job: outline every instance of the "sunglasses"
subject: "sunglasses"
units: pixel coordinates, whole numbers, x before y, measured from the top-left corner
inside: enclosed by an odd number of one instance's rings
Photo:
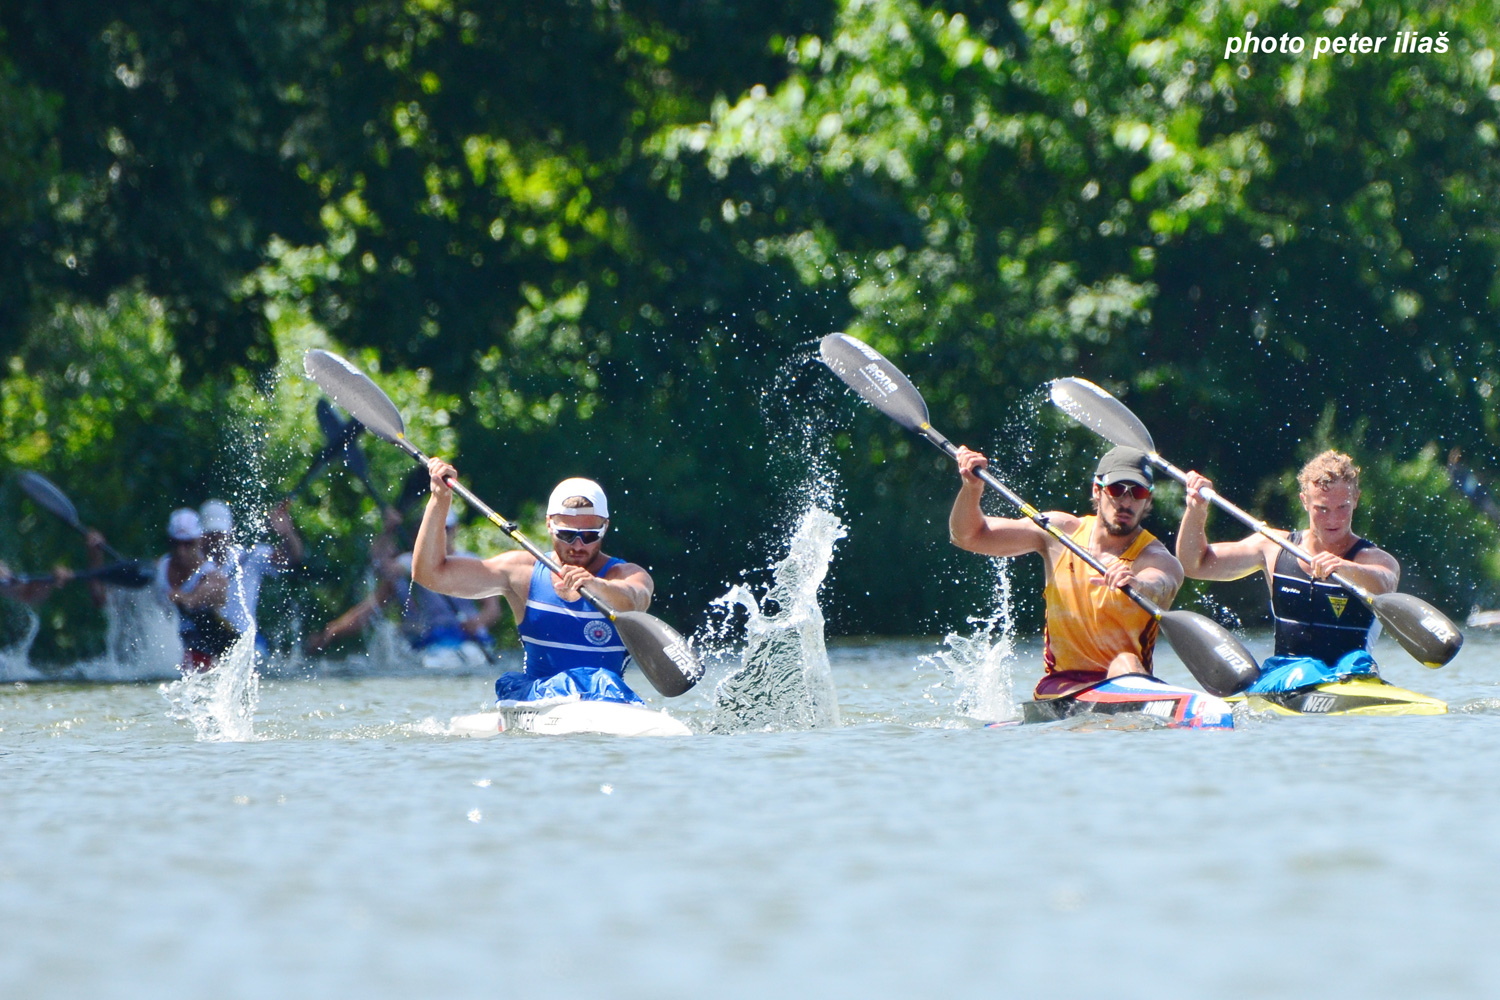
[[[578,541],[587,544],[592,544],[600,540],[607,531],[607,527],[596,529],[571,529],[554,527],[550,530],[554,537],[565,544],[573,544]]]
[[[1152,495],[1152,487],[1121,482],[1107,485],[1101,485],[1101,490],[1112,498],[1119,499],[1128,493],[1134,500],[1145,500]]]

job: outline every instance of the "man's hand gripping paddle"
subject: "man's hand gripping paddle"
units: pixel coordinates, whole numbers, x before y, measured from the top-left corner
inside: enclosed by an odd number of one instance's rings
[[[701,678],[705,670],[685,640],[672,628],[646,612],[615,610],[586,587],[581,594],[611,621],[638,667],[657,690],[669,698],[685,693]],[[387,395],[366,376],[345,359],[330,352],[316,349],[307,351],[304,362],[307,375],[369,431],[402,449],[418,463],[426,465],[429,458],[407,440],[402,416]],[[556,560],[521,534],[517,525],[499,515],[458,482],[449,479],[449,487],[555,574],[562,571]]]
[[[57,486],[40,474],[23,470],[17,475],[20,486],[38,505],[86,537],[89,529],[84,526],[73,503]],[[102,551],[117,561],[113,564],[73,574],[75,580],[97,579],[109,584],[130,589],[137,589],[148,585],[154,577],[150,567],[139,562],[126,559],[106,543],[101,546]],[[15,582],[39,582],[53,579],[50,575],[16,577]]]
[[[1365,603],[1408,653],[1429,668],[1438,668],[1449,662],[1462,646],[1463,636],[1454,623],[1429,604],[1413,596],[1400,593],[1374,594],[1336,572],[1330,578]],[[1079,378],[1063,378],[1051,382],[1051,400],[1071,418],[1115,444],[1131,446],[1145,452],[1150,461],[1179,482],[1186,483],[1186,473],[1160,456],[1145,425],[1121,402],[1096,384]],[[1202,496],[1306,564],[1311,562],[1311,554],[1271,530],[1265,523],[1209,489],[1203,489]]]
[[[915,432],[953,458],[958,448],[929,424],[926,402],[902,372],[873,348],[846,334],[831,334],[821,339],[821,360],[865,400],[904,427]],[[1127,586],[1124,593],[1159,622],[1161,631],[1198,682],[1210,693],[1222,697],[1242,691],[1257,679],[1260,670],[1253,657],[1232,634],[1205,616],[1182,610],[1165,610]],[[1003,484],[984,468],[975,473],[984,483],[1002,495],[1082,561],[1102,575],[1107,571],[1101,562],[1047,521],[1046,517]]]

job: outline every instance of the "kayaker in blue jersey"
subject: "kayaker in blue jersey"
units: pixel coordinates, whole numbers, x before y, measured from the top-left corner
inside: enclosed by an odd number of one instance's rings
[[[307,651],[317,653],[337,641],[364,629],[386,605],[394,600],[401,611],[401,633],[415,651],[423,652],[422,665],[437,668],[456,666],[483,666],[494,646],[489,629],[499,618],[499,600],[493,596],[476,601],[444,595],[412,583],[412,553],[398,553],[396,533],[402,522],[401,514],[392,508],[386,514],[383,530],[370,547],[378,579],[374,594],[354,606],[306,641]],[[456,549],[457,512],[450,509],[443,523],[444,548],[447,556],[470,556]]]
[[[223,615],[241,634],[254,629],[256,653],[263,658],[269,654],[268,642],[256,627],[256,616],[263,578],[283,572],[299,564],[303,555],[303,544],[289,516],[289,499],[272,510],[268,518],[269,526],[281,540],[276,547],[261,542],[248,547],[236,543],[233,538],[234,523],[232,511],[224,501],[208,500],[198,508],[207,556],[224,571],[228,579],[228,591]]]
[[[1206,580],[1234,580],[1262,571],[1267,577],[1275,626],[1275,655],[1263,662],[1261,677],[1247,693],[1267,693],[1293,690],[1356,675],[1378,676],[1369,648],[1380,628],[1370,608],[1328,577],[1336,572],[1376,594],[1393,592],[1399,583],[1400,567],[1396,559],[1350,529],[1360,499],[1359,470],[1349,456],[1329,449],[1310,460],[1299,472],[1299,498],[1309,517],[1309,529],[1280,533],[1313,556],[1311,565],[1302,562],[1259,533],[1234,542],[1208,543],[1205,530],[1209,504],[1197,491],[1213,484],[1197,472],[1188,472],[1186,505],[1175,549],[1188,577]]]
[[[413,553],[412,579],[432,590],[453,596],[475,599],[495,595],[504,596],[513,610],[525,651],[525,671],[503,674],[496,682],[496,697],[503,701],[527,701],[574,696],[588,700],[641,703],[621,677],[627,664],[627,652],[609,619],[581,597],[579,588],[586,586],[617,611],[647,611],[655,588],[652,579],[643,567],[603,553],[602,542],[609,527],[609,509],[603,489],[590,479],[565,479],[552,491],[547,508],[547,526],[562,573],[556,576],[524,550],[504,552],[486,559],[447,555],[441,540],[441,527],[451,505],[451,491],[444,479],[458,475],[452,466],[437,458],[430,461],[431,493]]]

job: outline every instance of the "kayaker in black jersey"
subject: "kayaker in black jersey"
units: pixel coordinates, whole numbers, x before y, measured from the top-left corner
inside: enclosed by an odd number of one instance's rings
[[[1350,529],[1360,498],[1359,469],[1349,456],[1329,449],[1310,460],[1298,474],[1300,500],[1309,517],[1309,529],[1281,533],[1313,556],[1311,564],[1305,564],[1259,533],[1233,542],[1207,543],[1205,527],[1210,504],[1197,491],[1213,484],[1197,472],[1188,472],[1186,505],[1175,550],[1189,578],[1208,580],[1235,580],[1259,571],[1266,574],[1275,624],[1275,655],[1263,662],[1261,677],[1248,693],[1288,691],[1355,675],[1378,676],[1369,648],[1380,628],[1370,608],[1328,577],[1337,572],[1377,595],[1396,590],[1401,570],[1396,559]]]
[[[170,551],[156,562],[154,589],[159,599],[175,607],[180,615],[179,635],[185,649],[180,667],[184,673],[203,672],[212,669],[239,637],[239,632],[223,616],[229,585],[228,577],[207,555],[203,539],[204,534],[198,512],[190,507],[172,511],[167,528]]]

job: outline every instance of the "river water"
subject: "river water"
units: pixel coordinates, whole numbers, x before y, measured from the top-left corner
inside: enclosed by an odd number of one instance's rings
[[[1036,637],[1011,635],[1004,577],[991,615],[946,638],[825,642],[816,592],[843,529],[834,516],[811,511],[764,593],[734,587],[707,637],[710,677],[669,707],[696,735],[663,739],[448,735],[449,717],[488,708],[494,674],[425,671],[376,641],[377,655],[340,661],[275,660],[258,676],[244,659],[190,684],[172,680],[171,653],[147,654],[155,625],[126,629],[128,654],[48,674],[12,650],[0,670],[0,997],[682,997],[1018,995],[1060,997],[1482,997],[1500,988],[1495,912],[1500,834],[1500,636],[1473,629],[1457,660],[1428,672],[1384,640],[1376,649],[1387,679],[1447,699],[1453,714],[1428,718],[1239,718],[1233,732],[1174,731],[1143,718],[986,728],[985,720],[1010,718],[1041,670]],[[1190,685],[1186,669],[1161,645],[1158,674]]]
[[[1388,679],[1447,698],[1458,711],[1435,719],[1245,719],[1232,733],[1066,724],[988,729],[955,708],[962,697],[934,639],[833,645],[829,652],[841,721],[822,729],[713,733],[713,702],[697,692],[672,709],[702,734],[665,740],[512,735],[477,741],[443,735],[449,715],[485,708],[488,677],[422,675],[262,680],[253,741],[200,741],[153,684],[10,684],[0,694],[0,995],[8,997],[524,996],[653,997],[970,993],[1063,996],[1484,996],[1500,984],[1500,950],[1493,945],[1500,815],[1500,642],[1477,631],[1454,664],[1431,673],[1382,645]],[[1021,640],[1014,661],[1018,687],[1031,684],[1040,664],[1034,641]],[[1163,650],[1162,676],[1185,683],[1186,672]]]

